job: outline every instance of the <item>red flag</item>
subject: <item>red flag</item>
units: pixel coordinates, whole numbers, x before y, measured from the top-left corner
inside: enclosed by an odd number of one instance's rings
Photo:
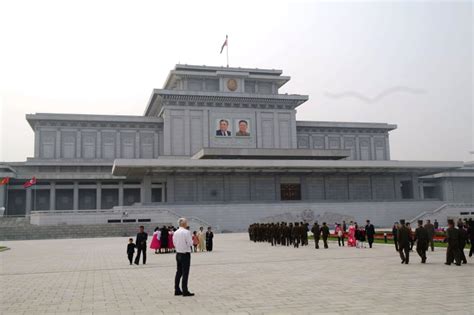
[[[7,177],[3,178],[0,182],[0,186],[3,185],[4,185],[8,184],[10,179],[9,177]]]
[[[228,37],[226,34],[226,38],[221,48],[220,54],[222,54],[224,47],[226,47],[228,44]]]
[[[28,180],[30,181],[25,182],[23,186],[24,188],[28,188],[36,184],[36,177],[32,177],[32,179]]]

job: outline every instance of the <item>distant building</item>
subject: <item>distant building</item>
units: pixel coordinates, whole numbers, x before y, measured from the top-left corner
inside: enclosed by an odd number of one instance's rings
[[[473,204],[474,200],[474,165],[462,162],[400,161],[390,159],[389,132],[396,129],[397,125],[382,123],[296,121],[296,108],[308,100],[308,96],[279,94],[279,89],[291,79],[279,70],[177,65],[167,76],[163,89],[153,90],[143,116],[129,116],[37,113],[25,116],[35,134],[34,156],[24,162],[4,163],[0,165],[0,177],[12,177],[6,193],[6,186],[0,186],[0,206],[6,207],[6,215],[34,214],[36,222],[91,223],[99,217],[105,223],[115,212],[77,212],[81,210],[115,209],[117,214],[126,211],[130,218],[147,217],[160,221],[158,213],[164,209],[180,215],[192,216],[221,230],[240,231],[253,221],[278,219],[285,215],[300,218],[302,213],[315,217],[353,218],[360,221],[369,218],[378,225],[389,225],[399,218],[413,218],[423,212],[436,209],[447,203]],[[22,183],[34,176],[38,179],[35,187],[24,190]]]

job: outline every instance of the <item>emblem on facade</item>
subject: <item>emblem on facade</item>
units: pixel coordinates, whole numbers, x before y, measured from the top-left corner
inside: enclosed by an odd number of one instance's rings
[[[237,81],[234,79],[229,79],[227,82],[227,88],[231,91],[235,91],[237,88]]]

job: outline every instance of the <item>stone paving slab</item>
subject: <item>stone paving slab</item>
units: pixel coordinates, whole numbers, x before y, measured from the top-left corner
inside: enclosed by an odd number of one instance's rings
[[[156,255],[149,251],[147,265],[129,266],[126,255],[127,238],[78,239],[4,242],[11,250],[0,253],[0,314],[228,314],[310,314],[399,314],[432,313],[474,314],[474,260],[468,257],[468,266],[444,266],[445,248],[428,253],[428,263],[422,266],[416,252],[412,252],[411,265],[401,265],[393,246],[376,244],[373,249],[340,248],[334,243],[330,243],[330,248],[315,250],[312,246],[296,249],[288,247],[272,247],[268,244],[250,242],[246,234],[215,234],[215,252],[193,254],[189,288],[197,295],[189,298],[173,297],[173,283],[175,268],[174,254]]]

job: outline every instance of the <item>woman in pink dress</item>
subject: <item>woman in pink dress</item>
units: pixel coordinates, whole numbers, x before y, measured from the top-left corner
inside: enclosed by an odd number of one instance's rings
[[[151,245],[150,243],[150,248],[155,250],[155,254],[159,253],[158,252],[158,250],[161,252],[160,246],[161,248],[160,239],[160,233],[161,235],[159,228],[157,228],[159,227],[155,228],[152,238]]]
[[[354,247],[356,246],[356,242],[355,235],[356,229],[353,223],[351,221],[348,231],[348,242],[347,242],[349,247]]]

